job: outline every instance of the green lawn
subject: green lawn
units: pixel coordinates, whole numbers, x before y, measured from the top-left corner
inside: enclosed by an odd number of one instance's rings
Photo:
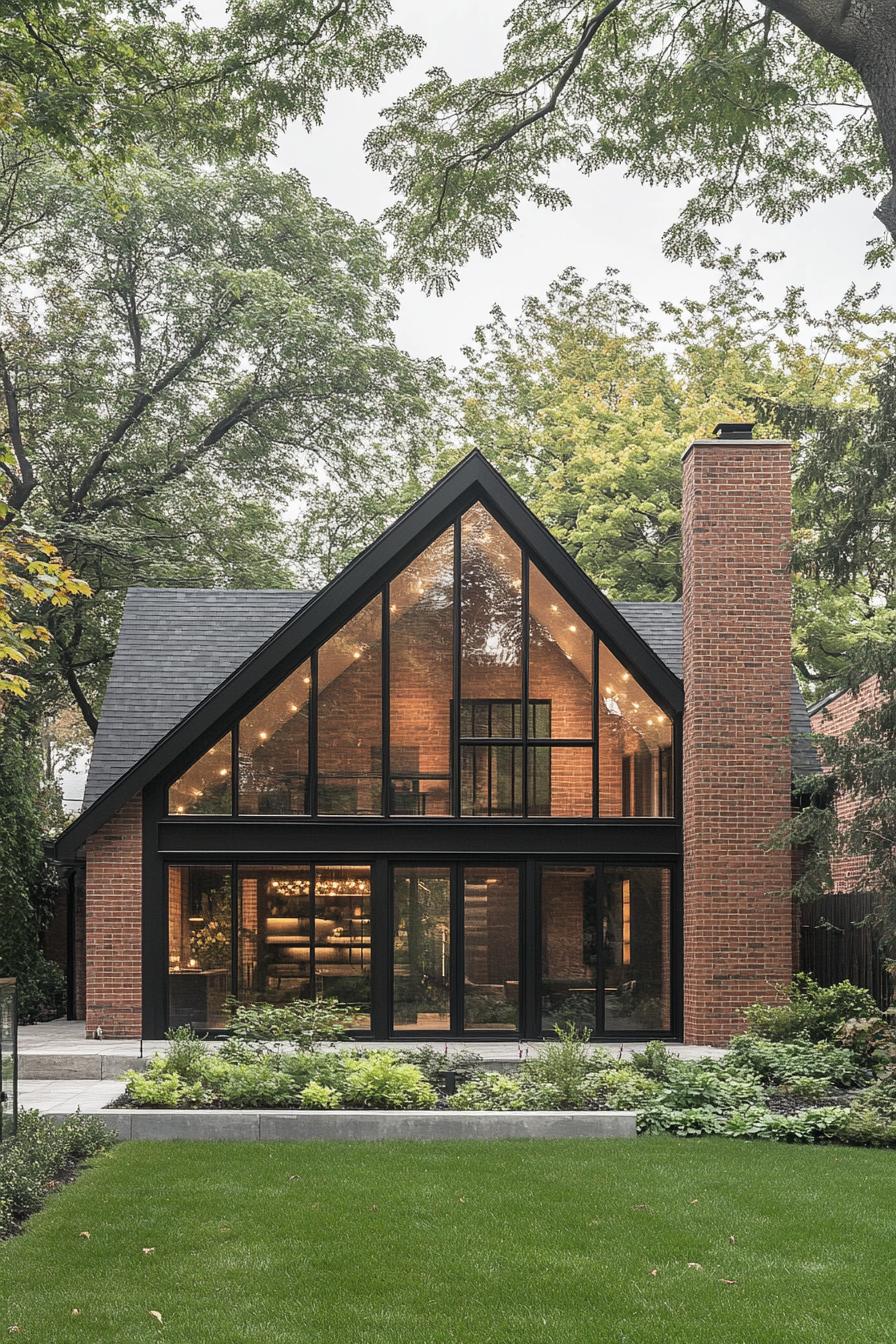
[[[650,1344],[883,1343],[896,1338],[896,1276],[892,1272],[892,1233],[896,1194],[896,1155],[886,1152],[710,1139],[691,1141],[658,1138],[633,1141],[362,1144],[127,1143],[50,1200],[24,1233],[0,1248],[0,1336],[17,1324],[19,1338],[50,1344],[84,1341],[123,1344],[160,1337],[172,1344],[447,1344],[451,1341]]]

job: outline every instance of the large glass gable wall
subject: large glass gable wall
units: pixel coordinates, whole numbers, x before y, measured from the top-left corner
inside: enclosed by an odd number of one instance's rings
[[[670,817],[674,814],[673,724],[667,712],[647,694],[634,676],[483,505],[476,503],[168,787],[168,815],[220,815],[587,818]]]

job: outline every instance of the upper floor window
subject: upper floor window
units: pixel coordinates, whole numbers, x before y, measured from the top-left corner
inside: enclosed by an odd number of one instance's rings
[[[674,815],[673,724],[546,575],[481,504],[474,504],[334,633],[169,787],[171,814],[467,816],[508,817],[625,817]]]

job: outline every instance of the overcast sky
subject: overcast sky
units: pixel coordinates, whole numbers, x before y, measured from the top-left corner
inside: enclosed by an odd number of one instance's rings
[[[706,291],[707,273],[668,260],[662,255],[661,238],[689,193],[647,188],[613,168],[587,180],[570,167],[558,168],[554,180],[569,191],[574,206],[559,214],[523,205],[520,220],[497,256],[486,261],[475,257],[467,266],[456,289],[444,298],[427,297],[413,286],[406,291],[398,331],[399,341],[415,355],[439,354],[451,362],[494,302],[513,312],[526,293],[541,293],[563,268],[573,264],[587,279],[598,280],[609,266],[617,268],[649,305]],[[283,134],[277,164],[297,168],[309,178],[314,191],[360,218],[375,220],[390,199],[388,177],[369,170],[362,151],[365,134],[377,122],[379,110],[419,81],[427,67],[441,64],[456,78],[496,69],[503,45],[502,24],[512,0],[392,0],[396,21],[427,39],[426,54],[367,99],[349,92],[332,96],[324,125],[310,133],[293,126]],[[862,266],[866,240],[878,233],[870,202],[858,195],[823,205],[786,227],[762,225],[751,215],[741,215],[722,234],[724,240],[788,254],[770,276],[769,297],[777,298],[789,283],[805,286],[814,311],[830,308],[853,281],[867,286],[872,281]],[[210,17],[219,10],[217,0],[208,0],[200,9]],[[887,272],[882,273],[890,288],[896,288]]]

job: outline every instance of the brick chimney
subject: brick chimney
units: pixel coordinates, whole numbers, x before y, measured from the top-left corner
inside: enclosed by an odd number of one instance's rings
[[[791,812],[789,721],[791,605],[790,556],[791,530],[790,444],[752,439],[751,424],[718,425],[713,439],[694,441],[683,457],[683,654],[685,697],[683,744],[684,837],[684,1010],[686,1042],[722,1044],[744,1025],[739,1010],[755,1000],[772,998],[774,986],[790,977],[793,967],[793,920],[791,899],[777,894],[790,882],[790,858],[786,852],[765,852],[764,844]]]

